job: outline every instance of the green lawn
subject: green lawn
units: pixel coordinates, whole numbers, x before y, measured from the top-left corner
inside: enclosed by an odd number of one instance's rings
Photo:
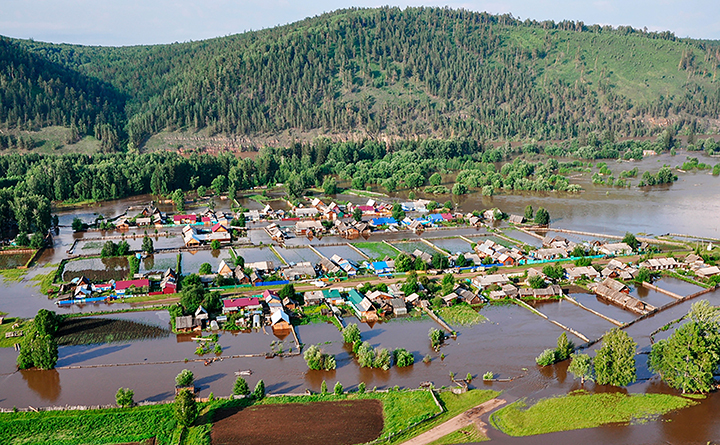
[[[439,439],[430,443],[429,445],[444,445],[461,444],[488,441],[489,439],[476,428],[474,424],[466,427],[462,428]]]
[[[380,242],[363,242],[359,243],[354,243],[353,245],[362,251],[367,255],[373,259],[381,260],[387,256],[393,258],[397,257],[400,252],[392,247],[384,243]]]
[[[450,307],[442,307],[436,310],[437,314],[452,326],[470,326],[484,322],[488,319],[466,303],[460,303]]]
[[[698,401],[683,397],[664,394],[636,394],[604,393],[590,394],[581,390],[561,397],[543,399],[529,407],[521,400],[499,410],[491,415],[490,420],[494,427],[511,436],[526,436],[561,431],[595,427],[609,423],[624,422],[643,422],[668,412],[697,404]]]
[[[0,274],[5,282],[19,282],[24,278],[27,273],[27,269],[4,269],[0,270]]]
[[[5,318],[3,322],[0,326],[0,347],[12,347],[16,343],[20,343],[22,337],[5,338],[5,333],[12,331],[22,331],[26,333],[31,324],[29,321],[18,318]],[[11,328],[15,323],[19,323],[21,325],[16,329]]]
[[[177,443],[171,441],[176,425],[173,415],[173,405],[156,405],[126,409],[113,409],[78,411],[56,411],[33,413],[8,413],[0,414],[0,443],[7,445],[29,445],[34,444],[57,445],[108,444],[139,441],[157,436],[157,444]]]

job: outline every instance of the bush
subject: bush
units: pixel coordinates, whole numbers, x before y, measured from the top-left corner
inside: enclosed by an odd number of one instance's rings
[[[323,380],[321,384],[321,394],[325,395],[326,394],[328,393],[328,389],[327,384],[325,380]]]
[[[194,395],[188,390],[182,390],[176,395],[174,405],[175,417],[179,424],[183,425],[185,427],[189,427],[196,420],[198,413],[198,409]]]
[[[435,328],[430,328],[429,333],[429,338],[431,342],[431,346],[435,349],[438,349],[440,346],[444,341],[444,334],[439,329]]]
[[[189,387],[194,385],[194,376],[193,372],[187,369],[183,369],[175,378],[176,386],[179,387]]]
[[[318,345],[312,345],[304,352],[303,356],[309,368],[313,370],[332,370],[336,368],[336,363],[335,356],[323,352]]]
[[[334,394],[337,395],[342,395],[343,393],[343,386],[339,381],[335,383],[334,390]]]
[[[233,395],[241,395],[246,396],[250,394],[249,386],[246,380],[242,376],[238,376],[234,384],[232,392]]]
[[[342,330],[342,334],[344,343],[350,344],[354,344],[361,339],[360,332],[359,328],[358,328],[357,324],[353,323],[347,326]]]
[[[489,371],[483,374],[483,380],[485,381],[492,380],[494,377],[494,373],[490,371]]]
[[[207,263],[202,263],[199,269],[199,272],[197,272],[201,275],[207,275],[212,273],[212,268],[211,264]]]
[[[254,389],[252,395],[254,399],[259,400],[263,399],[265,396],[265,385],[263,379],[259,380]]]
[[[131,407],[134,403],[133,396],[134,398],[134,391],[126,388],[119,388],[116,394],[116,402],[119,407]]]
[[[414,357],[412,353],[407,351],[407,350],[402,348],[398,348],[393,351],[393,360],[397,367],[404,367],[409,366],[414,364]]]
[[[556,356],[556,361],[561,361],[565,360],[570,357],[574,350],[574,346],[573,342],[568,339],[566,334],[564,331],[560,336],[557,341]]]
[[[541,366],[546,366],[554,364],[556,361],[556,351],[553,349],[545,349],[536,359],[536,363]]]
[[[360,384],[358,386],[358,393],[363,394],[364,394],[366,389],[366,385],[365,382],[360,382]]]

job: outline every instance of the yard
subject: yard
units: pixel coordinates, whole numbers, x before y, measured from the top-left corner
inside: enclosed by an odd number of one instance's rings
[[[166,337],[171,333],[167,330],[156,326],[148,325],[129,320],[123,320],[107,318],[96,318],[84,317],[67,319],[62,322],[56,335],[57,341],[59,346],[120,342]]]
[[[470,326],[487,321],[486,317],[478,313],[478,311],[466,303],[460,303],[450,307],[442,307],[436,310],[437,314],[448,323],[453,326]]]
[[[689,398],[664,394],[641,394],[599,393],[591,394],[584,391],[576,391],[565,396],[543,399],[529,407],[524,401],[518,401],[493,413],[489,420],[494,427],[511,436],[526,436],[561,431],[595,427],[609,423],[643,421],[654,418],[665,413],[697,404],[697,401]]]
[[[360,249],[364,253],[372,259],[381,260],[387,257],[395,258],[400,253],[396,249],[384,243],[380,242],[365,242],[359,243],[352,244],[356,247]]]

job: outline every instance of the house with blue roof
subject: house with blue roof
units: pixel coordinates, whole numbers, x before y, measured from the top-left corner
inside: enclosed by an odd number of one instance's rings
[[[396,225],[398,224],[396,220],[392,217],[380,217],[376,218],[373,218],[370,222],[371,225],[377,227],[383,225]]]
[[[388,274],[394,272],[394,260],[391,265],[386,261],[378,261],[370,263],[370,267],[377,275]]]
[[[444,219],[441,214],[433,213],[425,216],[425,218],[429,221],[434,224],[443,223]]]

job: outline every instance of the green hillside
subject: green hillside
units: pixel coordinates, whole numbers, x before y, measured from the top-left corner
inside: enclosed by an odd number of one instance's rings
[[[717,72],[720,62],[720,47],[714,42],[679,39],[668,33],[648,33],[630,28],[615,29],[572,22],[520,22],[511,17],[440,8],[383,8],[338,11],[277,28],[197,42],[118,48],[51,44],[0,38],[0,122],[10,129],[32,129],[52,125],[72,126],[100,140],[106,150],[144,145],[150,136],[163,132],[198,132],[205,135],[260,137],[331,135],[335,136],[442,137],[470,137],[480,139],[567,139],[592,132],[609,130],[620,136],[638,136],[655,133],[660,126],[673,125],[676,131],[715,131],[720,108]]]

